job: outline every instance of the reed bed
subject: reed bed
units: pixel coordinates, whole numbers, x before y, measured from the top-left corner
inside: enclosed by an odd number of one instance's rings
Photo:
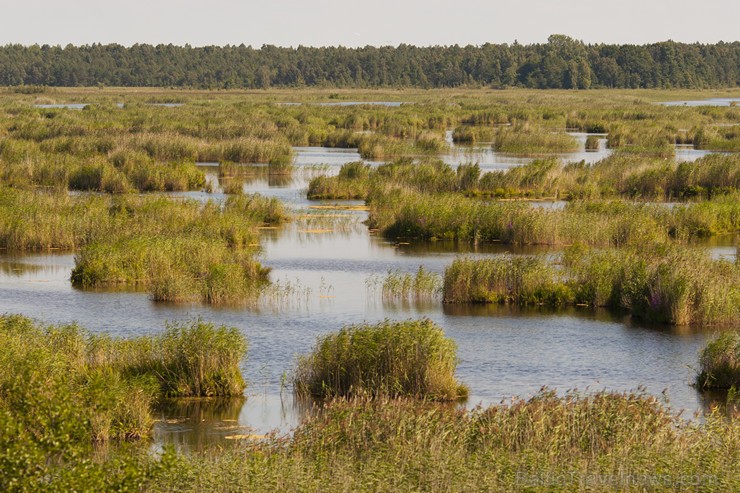
[[[385,193],[374,194],[368,202],[370,206],[369,227],[376,228],[387,238],[411,238],[431,240],[443,240],[500,242],[512,244],[531,244],[564,245],[579,243],[594,246],[622,246],[703,237],[740,230],[740,202],[733,196],[722,197],[709,201],[670,208],[657,204],[645,204],[616,201],[581,201],[569,203],[563,210],[536,208],[522,202],[488,202],[461,197],[455,194],[440,194],[432,195],[396,189]]]
[[[83,111],[32,107],[32,103],[49,102],[21,93],[6,93],[0,105],[0,113],[7,116],[0,125],[0,182],[17,187],[48,187],[121,193],[129,191],[203,189],[203,178],[193,164],[197,161],[224,161],[269,164],[273,173],[288,173],[292,166],[292,145],[303,145],[358,148],[363,158],[386,159],[435,155],[447,149],[443,134],[450,127],[456,142],[495,142],[496,149],[533,155],[575,151],[574,139],[562,131],[567,128],[608,134],[608,144],[620,157],[659,161],[672,156],[675,143],[692,144],[702,149],[737,151],[737,112],[732,108],[667,108],[650,103],[650,99],[670,97],[670,93],[652,93],[647,100],[641,92],[630,98],[618,92],[578,96],[527,91],[492,93],[465,91],[452,97],[413,93],[414,104],[391,108],[366,105],[329,107],[316,105],[281,106],[270,103],[270,95],[251,94],[238,96],[225,92],[214,98],[194,94],[174,93],[160,97],[189,103],[177,108],[163,108],[150,105],[151,96],[105,91],[74,96],[90,104]],[[566,180],[558,189],[563,197],[585,191]],[[481,193],[492,194],[502,190],[511,196],[534,192],[496,187],[481,189]],[[116,97],[125,100],[123,108],[115,107]],[[662,190],[651,188],[650,194],[657,197]],[[665,195],[680,196],[663,187]],[[629,188],[612,193],[632,194]],[[64,98],[65,90],[53,95]],[[595,189],[609,191],[608,185]]]
[[[346,326],[338,332],[320,338],[312,353],[299,360],[294,382],[296,393],[323,398],[356,396],[361,395],[398,397],[403,396],[445,401],[452,401],[467,397],[467,388],[456,381],[454,373],[457,365],[456,346],[452,340],[445,337],[441,329],[428,319],[399,322],[385,321],[375,325]]]
[[[47,194],[9,189],[0,199],[0,247],[13,251],[31,251],[60,249],[78,251],[71,277],[73,284],[85,288],[96,288],[115,285],[129,285],[149,289],[155,301],[197,301],[213,304],[247,304],[257,301],[261,289],[267,285],[269,269],[262,267],[254,258],[260,244],[256,227],[266,224],[279,224],[288,218],[280,201],[255,195],[243,195],[229,198],[224,205],[153,197],[124,196],[115,198],[96,196],[71,197],[65,194]]]
[[[317,489],[329,491],[617,491],[732,491],[740,486],[735,472],[738,461],[738,421],[711,414],[703,424],[690,424],[675,417],[660,402],[639,392],[626,394],[602,393],[587,395],[572,392],[560,397],[545,389],[528,400],[520,400],[466,412],[455,407],[411,400],[340,400],[330,403],[323,412],[304,422],[289,439],[268,438],[260,442],[251,442],[215,455],[182,457],[177,465],[149,483],[154,491],[180,490],[193,492],[206,488],[265,490],[284,489],[302,491]]]
[[[288,214],[278,200],[252,195],[227,200],[223,207],[211,202],[204,204],[188,200],[176,200],[155,196],[121,196],[113,197],[92,195],[70,196],[64,193],[46,193],[0,188],[0,248],[13,251],[74,250],[97,241],[115,241],[132,236],[147,236],[187,235],[222,238],[230,247],[246,248],[258,244],[255,226],[280,223],[288,219]]]
[[[616,153],[590,166],[582,162],[564,164],[555,157],[537,159],[531,163],[504,171],[490,171],[482,174],[477,164],[463,164],[454,169],[440,161],[428,158],[415,160],[397,159],[373,169],[366,165],[362,173],[341,173],[333,177],[320,176],[311,181],[308,198],[333,199],[356,198],[369,199],[373,194],[396,188],[403,188],[431,193],[459,192],[465,195],[479,197],[547,199],[561,200],[622,198],[639,200],[660,201],[709,199],[723,195],[735,195],[740,192],[740,156],[733,154],[708,155],[694,162],[678,163],[674,161],[622,153]],[[356,167],[363,164],[349,163]]]
[[[443,290],[445,303],[508,303],[520,305],[543,304],[558,306],[572,301],[572,294],[556,281],[556,270],[541,257],[520,257],[505,255],[505,256],[482,260],[460,259],[454,261],[445,271]]]
[[[589,250],[578,246],[565,251],[559,267],[542,257],[526,257],[504,256],[481,260],[457,259],[445,270],[443,300],[447,303],[509,303],[519,305],[538,305],[555,306],[576,305],[593,307],[602,306],[627,310],[632,316],[655,322],[676,325],[695,325],[728,327],[740,325],[740,271],[735,263],[711,259],[705,251],[681,247],[652,247],[645,245],[639,248],[623,250]]]

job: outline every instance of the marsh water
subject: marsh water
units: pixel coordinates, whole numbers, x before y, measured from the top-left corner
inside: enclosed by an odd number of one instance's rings
[[[159,409],[154,434],[156,446],[172,443],[187,451],[248,436],[260,436],[272,430],[287,433],[313,406],[293,399],[289,376],[298,356],[310,351],[317,337],[349,324],[426,316],[439,324],[458,345],[458,377],[472,389],[468,406],[492,404],[514,396],[529,397],[544,386],[563,392],[569,389],[629,391],[641,388],[662,398],[666,395],[672,408],[690,415],[706,406],[703,396],[690,386],[699,350],[711,334],[689,329],[642,325],[619,313],[588,309],[548,310],[519,310],[497,306],[449,306],[436,301],[402,302],[383,300],[378,281],[389,271],[414,272],[421,266],[438,274],[458,256],[487,256],[505,253],[524,254],[548,252],[546,248],[493,245],[468,246],[442,242],[411,244],[397,243],[372,235],[363,223],[367,216],[357,202],[312,202],[305,199],[305,187],[313,173],[336,173],[343,163],[360,159],[356,151],[301,147],[296,150],[296,171],[287,178],[258,173],[244,183],[244,190],[279,197],[295,212],[295,220],[280,228],[262,230],[262,263],[272,268],[271,277],[282,288],[256,308],[216,308],[208,306],[154,303],[145,292],[77,290],[68,282],[75,256],[69,253],[15,256],[0,253],[0,313],[21,313],[48,323],[76,322],[92,331],[127,337],[161,332],[167,323],[198,318],[239,328],[249,340],[249,355],[242,369],[249,383],[245,400],[168,402]],[[221,200],[216,167],[205,167],[209,178],[217,192],[180,194],[198,199]],[[734,239],[719,239],[711,246],[715,255],[731,258],[735,255]]]
[[[701,100],[685,100],[661,102],[659,104],[666,106],[687,106],[691,107],[706,106],[730,106],[740,104],[740,99],[734,98],[709,98]]]

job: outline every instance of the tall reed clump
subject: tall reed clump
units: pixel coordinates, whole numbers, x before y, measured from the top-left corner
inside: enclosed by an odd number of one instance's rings
[[[123,284],[142,287],[150,290],[153,300],[179,302],[200,301],[204,303],[237,305],[255,301],[259,296],[260,288],[267,284],[269,269],[262,267],[249,250],[232,248],[220,238],[178,235],[167,237],[154,237],[138,236],[112,241],[101,241],[85,246],[75,258],[75,266],[71,275],[72,284],[85,288],[92,288]]]
[[[585,150],[588,151],[595,151],[599,150],[600,144],[600,137],[594,135],[590,135],[586,137],[585,146]]]
[[[346,163],[340,168],[338,175],[334,177],[324,176],[319,176],[315,177],[310,181],[307,193],[307,198],[312,200],[319,199],[363,199],[367,197],[370,187],[370,178],[371,170],[370,166],[361,161]]]
[[[279,225],[289,220],[289,215],[281,201],[275,197],[266,197],[255,193],[232,196],[228,197],[225,203],[224,208],[225,213],[229,215],[234,215],[243,220],[254,224],[265,225]]]
[[[684,247],[647,245],[641,249],[608,250],[602,251],[576,247],[566,250],[559,269],[541,257],[519,257],[505,256],[488,259],[457,259],[445,270],[443,300],[447,303],[509,303],[521,305],[534,304],[557,306],[573,304],[594,307],[601,306],[625,309],[632,315],[650,321],[675,325],[740,326],[740,271],[735,263],[711,259],[705,251]]]
[[[246,385],[239,366],[245,357],[248,346],[246,338],[234,327],[219,326],[199,320],[190,322],[169,324],[161,335],[139,337],[135,339],[115,339],[105,336],[95,336],[91,337],[88,359],[92,364],[110,366],[131,377],[154,376],[159,386],[160,395],[167,397],[236,397],[242,395]]]
[[[267,284],[269,271],[255,259],[258,243],[256,227],[263,224],[278,224],[288,217],[280,201],[255,195],[230,197],[223,206],[213,203],[201,204],[191,201],[128,198],[114,201],[109,205],[109,221],[119,226],[106,235],[96,235],[90,238],[75,257],[75,265],[71,277],[73,284],[85,288],[127,284],[149,289],[155,301],[200,301],[211,304],[247,304],[257,300],[261,288]]]
[[[505,256],[476,260],[465,258],[455,260],[445,271],[443,290],[445,303],[508,303],[520,305],[534,304],[556,306],[573,303],[574,298],[571,289],[559,280],[557,272],[540,257],[516,256],[505,255]]]
[[[447,401],[458,400],[467,396],[467,388],[456,380],[454,375],[457,363],[455,342],[444,336],[444,332],[429,319],[398,322],[385,321],[375,325],[346,326],[338,332],[321,337],[312,353],[299,360],[294,382],[296,391],[301,394],[325,398],[363,395],[395,397],[407,396],[416,398]]]
[[[496,135],[496,131],[495,127],[491,127],[468,125],[465,125],[454,128],[452,135],[453,142],[461,144],[474,144],[482,142],[490,143],[494,141]]]
[[[697,386],[703,389],[740,389],[740,333],[736,330],[730,330],[720,334],[707,343],[701,352],[699,358],[700,370],[696,380]]]
[[[389,271],[386,276],[382,279],[382,294],[383,300],[391,301],[426,300],[430,300],[436,297],[441,290],[441,280],[438,274],[427,271],[422,265],[415,273],[405,273],[398,271]]]

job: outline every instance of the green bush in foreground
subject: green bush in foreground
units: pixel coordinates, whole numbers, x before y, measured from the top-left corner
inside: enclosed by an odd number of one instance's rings
[[[467,388],[456,381],[454,374],[457,365],[456,344],[450,339],[445,337],[443,331],[431,321],[423,319],[398,322],[385,321],[375,325],[347,326],[336,333],[325,336],[319,340],[313,352],[299,361],[295,382],[296,392],[324,398],[331,397],[364,395],[398,397],[403,396],[449,401],[467,397]]]
[[[199,321],[169,327],[162,335],[123,339],[92,335],[75,325],[41,327],[22,316],[0,316],[0,323],[0,438],[0,491],[87,491],[96,490],[139,491],[144,483],[162,470],[163,464],[132,447],[114,448],[103,461],[92,462],[94,444],[148,437],[153,422],[152,409],[154,402],[165,396],[242,396],[245,385],[239,366],[248,346],[244,337],[234,328],[218,327]]]
[[[700,357],[700,372],[697,377],[697,385],[701,388],[706,389],[721,388],[719,389],[740,388],[740,331],[729,331],[721,334],[709,342],[701,352]]]

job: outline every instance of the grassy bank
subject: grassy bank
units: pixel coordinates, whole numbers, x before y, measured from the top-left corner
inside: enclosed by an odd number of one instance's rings
[[[324,398],[365,395],[394,397],[405,396],[436,400],[456,400],[467,396],[467,388],[456,381],[454,373],[457,365],[456,347],[453,341],[445,337],[441,329],[429,320],[408,321],[395,323],[387,321],[374,325],[347,326],[337,333],[321,337],[312,353],[299,360],[295,378],[295,386],[298,393]]]

